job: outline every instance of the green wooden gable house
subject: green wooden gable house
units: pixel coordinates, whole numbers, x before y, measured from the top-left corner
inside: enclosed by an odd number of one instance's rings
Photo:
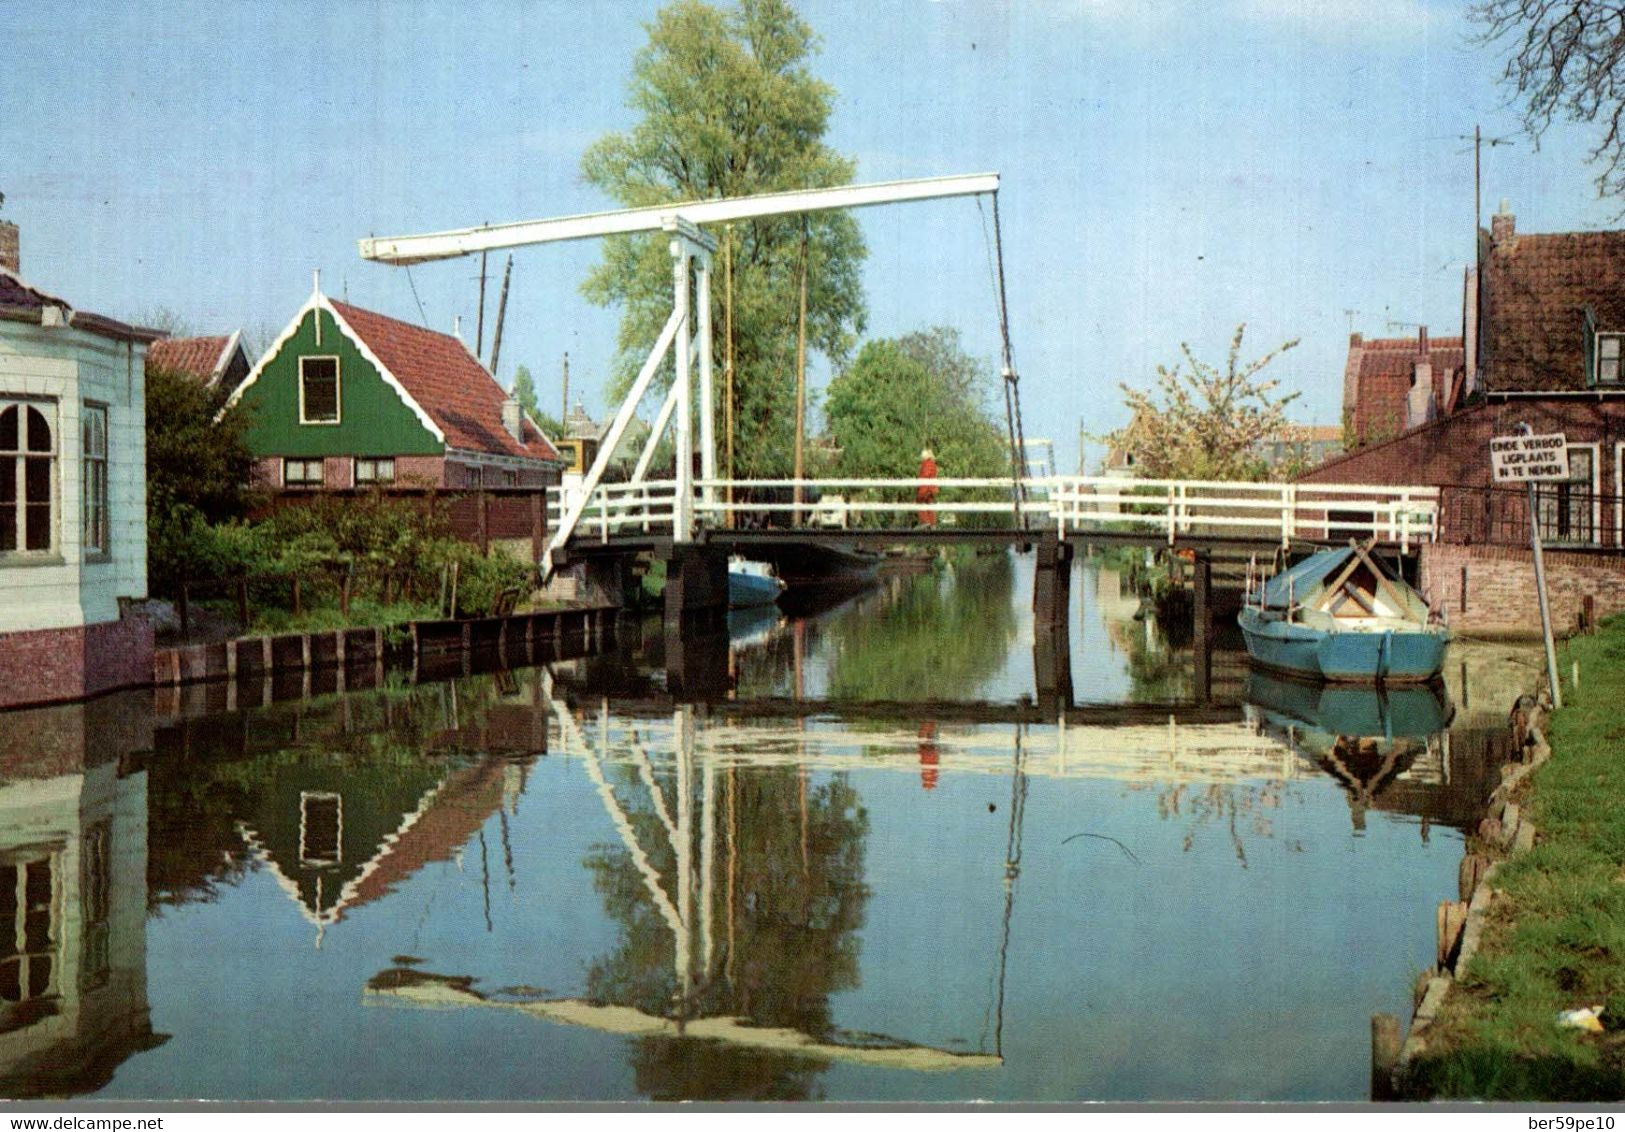
[[[256,456],[255,483],[270,488],[307,490],[400,485],[441,487],[542,486],[558,483],[562,462],[552,443],[459,339],[328,298],[318,288],[232,394],[228,404],[242,403],[251,410],[248,440]]]

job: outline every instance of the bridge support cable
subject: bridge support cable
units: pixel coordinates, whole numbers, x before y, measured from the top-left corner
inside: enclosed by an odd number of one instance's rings
[[[992,229],[990,264],[1000,335],[1001,357],[1001,378],[1006,412],[1007,436],[1011,452],[1012,482],[1015,522],[1018,527],[1025,527],[1025,444],[1019,397],[1019,379],[1013,360],[1005,271],[1002,249],[1002,236],[997,189],[991,193]],[[985,215],[983,222],[984,241],[988,240]],[[981,213],[981,201],[979,196],[978,209]]]

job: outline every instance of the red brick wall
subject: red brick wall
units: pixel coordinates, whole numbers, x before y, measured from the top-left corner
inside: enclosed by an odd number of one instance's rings
[[[1462,543],[1514,543],[1527,539],[1527,513],[1524,493],[1517,487],[1493,488],[1487,447],[1492,436],[1513,434],[1519,422],[1527,422],[1537,433],[1564,432],[1571,443],[1600,443],[1598,488],[1603,496],[1600,525],[1605,546],[1616,543],[1613,498],[1623,493],[1615,480],[1615,444],[1625,443],[1625,401],[1551,398],[1484,403],[1381,444],[1365,447],[1323,464],[1299,477],[1299,482],[1393,485],[1433,485],[1441,487],[1441,540]]]
[[[438,456],[395,456],[397,483],[409,486],[441,486],[445,465],[445,458]],[[328,488],[348,488],[353,486],[354,465],[351,457],[328,457],[323,460],[324,486]],[[251,476],[251,483],[258,488],[277,490],[282,488],[282,457],[262,457],[255,462]]]
[[[440,456],[419,456],[396,456],[395,461],[396,482],[404,486],[444,486],[445,460]]]
[[[117,688],[143,686],[151,684],[154,633],[150,622],[145,617],[131,617],[118,621],[71,628],[0,634],[0,708],[76,700]]]
[[[1539,634],[1540,622],[1531,551],[1521,548],[1432,544],[1421,550],[1418,585],[1430,603],[1443,609],[1453,630],[1464,634],[1531,636]],[[1547,551],[1543,553],[1554,632],[1571,633],[1579,622],[1585,597],[1592,597],[1597,618],[1625,611],[1625,557],[1591,553]]]

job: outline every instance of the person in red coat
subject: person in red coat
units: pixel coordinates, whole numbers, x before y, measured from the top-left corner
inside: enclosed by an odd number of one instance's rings
[[[919,524],[923,526],[936,526],[936,512],[929,507],[936,501],[939,489],[935,484],[922,484],[917,489],[917,502],[921,508],[918,513]],[[917,479],[935,479],[938,474],[938,467],[931,448],[927,447],[922,450],[920,464]]]

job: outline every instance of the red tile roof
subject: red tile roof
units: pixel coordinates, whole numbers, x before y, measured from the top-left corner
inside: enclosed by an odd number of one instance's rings
[[[557,461],[557,451],[527,419],[522,422],[523,443],[515,439],[502,425],[502,404],[509,396],[459,339],[330,299],[331,306],[441,429],[449,446],[472,451]]]
[[[1396,435],[1407,426],[1407,405],[1414,368],[1423,360],[1420,337],[1389,339],[1365,339],[1355,336],[1350,341],[1351,365],[1358,351],[1352,425],[1355,435],[1361,443]],[[1431,366],[1435,385],[1435,400],[1443,412],[1454,384],[1454,376],[1465,364],[1463,341],[1460,337],[1429,338],[1426,360]]]
[[[1487,391],[1584,389],[1584,310],[1591,308],[1598,331],[1625,331],[1625,230],[1551,234],[1514,234],[1509,217],[1502,237],[1488,240],[1484,265],[1484,354],[1481,366]]]
[[[345,906],[340,908],[338,917],[385,896],[428,864],[453,859],[458,851],[502,805],[507,762],[492,757],[480,764],[460,769],[449,776],[427,809],[391,842],[381,847],[374,859],[376,868],[363,872]]]
[[[229,334],[220,336],[174,337],[161,339],[149,347],[146,362],[148,369],[159,369],[191,377],[206,384],[214,379],[230,339]]]

